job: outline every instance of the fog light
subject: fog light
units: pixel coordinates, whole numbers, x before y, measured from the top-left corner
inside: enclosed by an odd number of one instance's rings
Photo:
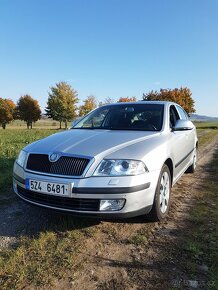
[[[118,199],[114,200],[101,200],[100,203],[100,211],[117,211],[122,209],[125,203],[125,199]]]

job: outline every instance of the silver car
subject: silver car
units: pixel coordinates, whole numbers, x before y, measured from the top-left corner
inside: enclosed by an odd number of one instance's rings
[[[142,102],[109,104],[96,109],[77,122],[72,129],[55,134],[26,146],[20,153],[14,164],[13,179],[13,185],[15,193],[24,200],[32,204],[48,208],[76,214],[111,218],[130,217],[148,214],[154,220],[162,220],[167,216],[170,206],[171,188],[185,171],[194,172],[196,165],[198,140],[195,127],[184,110],[177,103],[165,102],[140,101]]]

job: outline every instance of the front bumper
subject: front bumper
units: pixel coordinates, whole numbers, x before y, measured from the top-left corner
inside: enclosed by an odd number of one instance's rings
[[[60,178],[42,175],[34,174],[24,171],[23,169],[16,165],[14,169],[13,185],[15,193],[22,199],[27,202],[35,205],[65,212],[82,215],[95,216],[106,218],[113,218],[132,217],[148,213],[151,209],[153,202],[156,185],[155,180],[158,173],[149,174],[138,176],[129,176],[116,178],[106,177],[94,177],[79,179],[72,179]],[[74,185],[70,196],[66,197],[41,193],[31,191],[26,188],[25,181],[28,178],[53,182],[67,183],[71,183]],[[104,211],[100,210],[100,200],[107,200],[124,199],[125,203],[122,209],[114,211]]]

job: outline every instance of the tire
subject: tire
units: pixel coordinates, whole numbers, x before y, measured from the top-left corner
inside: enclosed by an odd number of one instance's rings
[[[193,162],[188,168],[186,171],[186,173],[194,173],[196,169],[197,159],[197,149],[196,146],[193,152]]]
[[[155,193],[154,201],[153,206],[149,214],[148,213],[148,218],[153,221],[161,221],[165,219],[168,214],[170,206],[171,194],[171,174],[169,169],[167,165],[165,163],[160,173]]]

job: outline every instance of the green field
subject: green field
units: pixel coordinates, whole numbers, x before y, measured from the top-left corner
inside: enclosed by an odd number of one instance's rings
[[[60,123],[57,121],[50,119],[41,119],[34,123],[33,124],[33,128],[36,129],[59,129],[60,127]],[[19,120],[15,120],[6,126],[7,129],[26,129],[26,123],[23,121]],[[70,128],[72,122],[68,122],[68,128]],[[62,128],[64,128],[64,123],[62,123]]]
[[[78,269],[84,266],[77,263],[76,256],[83,245],[86,238],[96,234],[88,219],[74,219],[68,216],[62,217],[59,216],[50,228],[44,228],[36,235],[32,237],[20,237],[16,248],[7,249],[0,251],[0,289],[22,289],[30,284],[40,288],[45,285],[50,285],[54,279],[64,278],[65,274],[75,268]],[[0,208],[5,205],[5,200],[12,202],[14,198],[12,190],[12,169],[14,161],[19,152],[23,147],[32,142],[56,132],[56,130],[44,129],[20,130],[12,128],[4,130],[0,130],[0,149],[1,153],[0,162]],[[207,125],[207,129],[198,129],[199,141],[200,147],[205,145],[211,141],[218,132],[217,130],[211,129]],[[217,269],[217,252],[215,245],[213,256],[215,260],[211,274],[213,280]],[[214,192],[217,185],[209,181],[208,186],[210,192]],[[217,157],[214,162],[214,174],[217,174]],[[217,217],[217,205],[213,213],[215,220]],[[216,239],[218,234],[216,230],[211,238]],[[217,198],[211,193],[210,198],[213,198],[217,204]],[[197,210],[193,215],[197,215],[201,208]]]
[[[199,130],[200,128],[205,129],[205,128],[212,129],[218,129],[218,122],[194,122],[195,125]]]
[[[43,138],[51,134],[56,132],[56,130],[47,129],[39,130],[27,130],[8,129],[4,130],[0,130],[0,153],[1,151],[0,160],[0,172],[5,174],[1,174],[0,179],[0,198],[7,195],[7,190],[11,187],[12,173],[13,164],[16,157],[21,149],[27,145],[38,139]]]

